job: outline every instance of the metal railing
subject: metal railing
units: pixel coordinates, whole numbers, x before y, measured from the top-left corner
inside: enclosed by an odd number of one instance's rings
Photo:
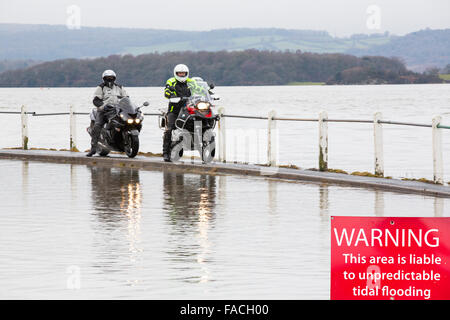
[[[276,117],[276,112],[273,110],[268,113],[267,117],[225,114],[225,109],[221,107],[217,110],[220,117],[218,125],[218,138],[219,142],[218,151],[218,160],[222,162],[227,162],[226,147],[226,118],[235,118],[259,120],[264,120],[268,122],[267,131],[267,166],[276,166],[277,162],[276,145],[277,141],[274,133],[277,121],[312,122],[318,122],[319,132],[319,144],[318,167],[320,171],[328,171],[328,123],[364,123],[373,125],[374,139],[374,174],[380,177],[384,177],[383,127],[383,125],[395,125],[421,127],[432,128],[433,172],[433,181],[437,184],[444,184],[443,156],[442,141],[442,129],[450,129],[450,126],[441,125],[442,117],[438,116],[433,117],[431,124],[393,121],[383,120],[381,112],[375,112],[372,120],[364,119],[329,119],[326,111],[320,111],[318,118],[300,118]],[[45,113],[28,112],[25,106],[21,106],[21,111],[0,111],[0,114],[20,114],[22,123],[22,149],[28,149],[28,114],[34,117],[45,116],[70,115],[70,142],[69,146],[72,151],[77,150],[76,143],[76,122],[75,120],[77,115],[89,115],[89,112],[75,112],[71,105],[68,112]],[[147,116],[159,116],[161,113],[143,113]]]
[[[374,175],[381,177],[385,176],[384,175],[383,129],[382,124],[421,127],[432,128],[433,169],[433,181],[437,184],[444,184],[443,156],[442,143],[442,129],[450,129],[450,126],[441,125],[442,116],[435,116],[432,120],[432,124],[392,121],[382,120],[382,113],[376,112],[372,120],[362,119],[329,119],[326,111],[321,111],[318,118],[296,118],[276,117],[275,111],[270,111],[267,117],[224,115],[224,108],[219,111],[222,117],[244,118],[251,119],[260,119],[268,121],[268,165],[274,165],[276,155],[273,150],[273,142],[271,136],[271,130],[276,129],[275,125],[276,121],[293,121],[318,122],[319,126],[319,149],[318,166],[320,171],[328,171],[328,123],[362,123],[373,124],[374,136]],[[221,139],[219,142],[219,160],[226,161],[225,146],[220,144]],[[219,125],[219,137],[226,135],[220,131],[225,129],[225,124],[224,122]]]

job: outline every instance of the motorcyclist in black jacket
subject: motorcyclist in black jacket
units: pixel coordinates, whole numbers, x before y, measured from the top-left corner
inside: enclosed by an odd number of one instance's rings
[[[164,96],[168,99],[175,97],[191,97],[191,91],[189,87],[190,82],[195,84],[195,81],[189,78],[189,70],[187,66],[183,64],[180,64],[175,67],[173,72],[175,77],[172,77],[167,80],[164,92]],[[181,109],[184,105],[184,101],[177,103],[173,103],[169,102],[167,117],[167,124],[163,139],[163,155],[164,161],[169,162],[171,161],[170,156],[170,146],[171,142],[172,132],[175,128],[175,122]]]

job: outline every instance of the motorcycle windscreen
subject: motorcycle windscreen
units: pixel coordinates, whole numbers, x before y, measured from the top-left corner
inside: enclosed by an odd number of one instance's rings
[[[132,115],[137,113],[137,109],[136,105],[134,105],[128,97],[125,97],[120,100],[118,105],[122,112]]]
[[[200,101],[212,103],[212,99],[209,93],[209,88],[206,82],[202,81],[195,81],[195,80],[187,84],[191,92],[191,95],[190,100],[195,104]]]

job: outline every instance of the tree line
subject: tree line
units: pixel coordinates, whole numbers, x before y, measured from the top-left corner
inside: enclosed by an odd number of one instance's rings
[[[113,55],[106,57],[91,59],[65,59],[43,63],[19,70],[6,71],[0,74],[0,87],[79,87],[94,86],[101,82],[101,73],[106,69],[114,69],[118,75],[119,82],[126,86],[163,86],[172,73],[173,68],[176,64],[183,63],[189,66],[192,76],[200,76],[216,85],[231,86],[272,85],[283,85],[294,82],[325,82],[329,84],[399,83],[424,83],[443,82],[436,75],[415,73],[407,69],[400,59],[372,56],[360,57],[344,54],[324,54],[284,51],[286,52],[251,50],[242,51],[194,52],[173,52],[145,54],[136,56],[130,55]]]

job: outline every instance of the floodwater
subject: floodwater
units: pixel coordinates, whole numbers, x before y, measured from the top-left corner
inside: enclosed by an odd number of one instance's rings
[[[426,85],[324,86],[218,87],[213,90],[222,98],[217,106],[225,107],[225,114],[265,116],[273,109],[281,117],[317,118],[320,110],[326,110],[330,119],[373,119],[373,114],[378,111],[382,113],[385,120],[431,124],[433,116],[442,115],[444,125],[450,125],[450,84],[432,84]],[[432,179],[433,172],[432,151],[432,137],[430,128],[398,126],[384,124],[383,128],[385,172],[386,176]],[[373,125],[369,123],[329,123],[329,167],[349,171],[374,171]],[[19,111],[22,104],[30,111],[43,112],[68,112],[70,104],[79,112],[88,112],[91,108],[94,88],[0,88],[0,111]],[[318,130],[316,122],[295,122],[277,121],[278,163],[295,165],[302,168],[318,168]],[[262,163],[267,162],[267,121],[227,118],[227,158],[231,161]],[[52,116],[48,117],[29,117],[29,147],[54,148],[69,148],[69,116]],[[20,115],[0,115],[1,132],[0,147],[15,147],[21,145]],[[138,104],[148,99],[152,105],[143,110],[149,114],[167,106],[162,88],[127,88],[132,99]],[[146,116],[141,137],[141,151],[161,152],[162,132],[158,127],[156,116]],[[77,147],[83,151],[89,148],[89,137],[85,130],[89,121],[88,115],[77,117]],[[450,130],[443,130],[444,156],[444,177],[446,182],[450,182]]]
[[[334,215],[383,216],[449,216],[450,199],[446,199],[321,184],[292,182],[234,176],[186,174],[179,173],[35,162],[0,160],[1,197],[0,216],[0,299],[87,299],[91,298],[116,299],[329,299],[330,217]]]

